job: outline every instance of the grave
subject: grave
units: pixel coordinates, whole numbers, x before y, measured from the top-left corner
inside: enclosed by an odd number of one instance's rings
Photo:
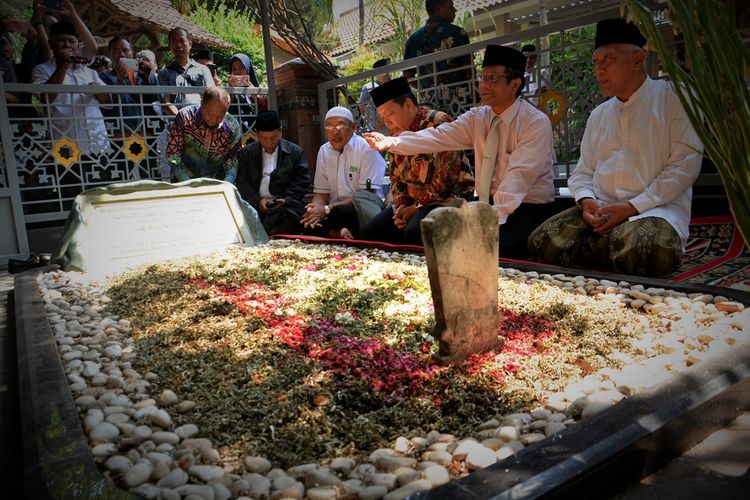
[[[499,349],[503,346],[498,336],[498,325],[501,318],[498,312],[498,291],[497,287],[499,232],[497,212],[487,203],[462,201],[457,207],[443,207],[433,210],[421,223],[425,253],[435,312],[435,326],[432,334],[439,342],[438,356],[442,363],[466,359],[472,355]]]
[[[233,184],[211,179],[193,179],[177,184],[146,180],[137,182],[113,184],[84,192],[77,196],[67,220],[61,244],[53,256],[53,261],[67,271],[72,270],[91,273],[95,275],[112,273],[154,261],[212,252],[231,245],[250,246],[267,242],[267,236],[254,209],[242,200]]]

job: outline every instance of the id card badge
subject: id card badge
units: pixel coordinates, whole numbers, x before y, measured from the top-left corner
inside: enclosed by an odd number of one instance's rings
[[[350,182],[352,181],[354,177],[358,172],[359,169],[357,165],[350,165],[349,170],[348,177]]]

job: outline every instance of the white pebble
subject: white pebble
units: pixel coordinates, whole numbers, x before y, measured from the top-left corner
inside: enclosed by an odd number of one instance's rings
[[[95,427],[89,434],[89,439],[93,442],[107,442],[112,440],[118,436],[120,432],[118,428],[114,425],[107,422],[103,422]]]

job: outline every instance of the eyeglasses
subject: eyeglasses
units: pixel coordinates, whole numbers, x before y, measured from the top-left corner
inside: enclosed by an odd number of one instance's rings
[[[507,81],[509,75],[505,74],[484,74],[480,73],[478,76],[479,83],[484,82],[491,84],[499,82],[503,80]]]
[[[326,125],[325,124],[324,129],[329,132],[336,130],[340,132],[346,129],[350,126],[349,124],[339,123],[340,124],[332,125]]]

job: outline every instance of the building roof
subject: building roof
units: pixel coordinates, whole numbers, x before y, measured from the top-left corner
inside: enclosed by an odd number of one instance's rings
[[[233,46],[228,42],[207,32],[181,15],[172,5],[169,0],[97,0],[102,6],[110,5],[116,9],[116,14],[122,18],[117,20],[127,26],[150,28],[157,32],[167,32],[176,27],[183,27],[189,32],[193,41],[220,48],[231,50]],[[126,22],[128,19],[131,23]]]
[[[358,47],[359,12],[356,8],[343,13],[336,21],[334,27],[334,33],[339,35],[340,44],[331,51],[329,55],[336,56],[350,51]],[[394,29],[390,26],[385,26],[379,21],[375,12],[376,3],[372,1],[365,1],[365,26],[364,41],[365,45],[377,43],[387,39],[394,35]],[[508,2],[513,0],[454,0],[454,7],[460,12],[469,10],[473,11]]]

